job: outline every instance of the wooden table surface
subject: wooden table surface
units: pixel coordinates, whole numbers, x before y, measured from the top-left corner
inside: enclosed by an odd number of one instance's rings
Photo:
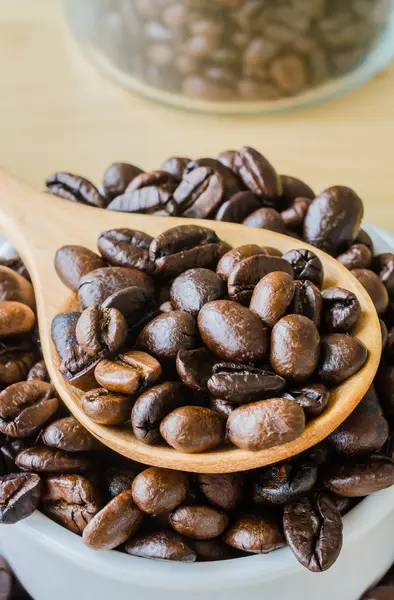
[[[306,109],[269,116],[227,117],[210,116],[174,110],[132,95],[102,78],[84,58],[67,28],[60,3],[56,0],[2,0],[0,6],[0,165],[21,177],[38,189],[42,188],[45,175],[55,170],[67,170],[82,174],[98,183],[106,165],[115,160],[129,161],[146,168],[157,167],[168,155],[213,156],[221,150],[246,145],[255,146],[273,162],[279,172],[299,176],[318,191],[332,184],[345,184],[354,188],[365,201],[367,221],[394,231],[394,65],[360,89],[339,99]]]

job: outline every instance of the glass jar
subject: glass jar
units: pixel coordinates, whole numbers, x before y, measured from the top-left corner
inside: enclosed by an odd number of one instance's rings
[[[394,0],[83,0],[65,0],[68,18],[74,32],[94,62],[121,84],[156,99],[183,107],[220,112],[244,112],[263,111],[297,106],[331,96],[361,83],[388,63],[394,55]]]

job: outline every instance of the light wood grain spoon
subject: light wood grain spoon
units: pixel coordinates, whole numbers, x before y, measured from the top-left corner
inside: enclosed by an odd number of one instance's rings
[[[351,274],[333,258],[301,241],[269,231],[245,227],[235,224],[194,219],[193,223],[214,229],[221,238],[235,247],[246,243],[277,247],[284,252],[294,248],[309,248],[319,256],[324,265],[325,278],[323,287],[341,286],[355,293],[361,305],[362,314],[353,332],[369,349],[369,359],[359,372],[332,391],[330,404],[323,414],[309,423],[301,436],[293,442],[261,451],[252,452],[230,447],[200,454],[184,454],[168,447],[146,445],[135,439],[130,427],[111,427],[98,425],[85,415],[80,406],[81,392],[65,382],[58,370],[59,360],[51,340],[50,334],[52,318],[70,304],[70,293],[58,279],[53,266],[55,251],[63,245],[76,244],[96,250],[96,241],[102,231],[113,228],[126,227],[143,231],[155,236],[171,227],[192,222],[188,219],[155,217],[106,211],[69,202],[47,194],[37,193],[0,170],[0,230],[15,246],[29,269],[36,295],[39,326],[44,357],[52,380],[65,403],[78,420],[104,444],[123,455],[146,464],[193,472],[210,473],[224,473],[251,469],[285,459],[306,450],[326,437],[343,422],[356,406],[372,383],[381,356],[381,333],[378,318],[372,302],[365,290]]]

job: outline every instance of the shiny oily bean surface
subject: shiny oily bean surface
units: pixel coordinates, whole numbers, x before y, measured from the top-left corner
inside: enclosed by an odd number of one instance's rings
[[[267,253],[264,248],[253,244],[246,244],[248,245],[243,245],[228,251],[221,258],[218,263],[216,271],[226,281],[234,267],[242,260],[249,257],[261,254],[262,255],[266,255]]]
[[[275,209],[267,207],[263,207],[256,210],[250,214],[244,219],[243,223],[245,226],[258,228],[285,234],[285,226],[283,222],[279,213]]]
[[[150,273],[153,267],[149,257],[149,248],[153,238],[144,232],[122,228],[105,231],[100,235],[97,242],[99,251],[104,258],[110,265],[114,266],[134,268]]]
[[[115,393],[134,394],[143,390],[147,387],[154,384],[160,377],[162,373],[162,369],[160,364],[155,358],[144,352],[131,350],[118,355],[114,360],[103,360],[99,362],[95,369],[95,377],[97,382],[106,389]]]
[[[322,291],[323,307],[324,314],[323,319],[327,331],[331,333],[345,333],[350,332],[360,316],[361,312],[361,306],[356,296],[351,292],[342,288],[332,287]]]
[[[375,306],[378,315],[383,315],[387,309],[389,301],[388,293],[386,288],[379,277],[373,271],[366,269],[352,269],[351,272],[364,287],[370,296]]]
[[[286,383],[284,379],[275,373],[267,369],[233,363],[218,363],[213,366],[212,374],[207,383],[208,389],[215,398],[220,398],[236,404],[242,404],[258,400],[275,395],[282,391],[285,387]]]
[[[244,489],[244,482],[243,475],[238,473],[231,473],[227,474],[198,474],[197,478],[199,486],[202,492],[211,504],[226,511],[231,511],[236,507],[242,496]]]
[[[148,275],[134,268],[116,267],[104,267],[95,270],[83,276],[80,280],[78,292],[79,299],[83,308],[87,308],[88,306],[99,305],[111,295],[116,292],[127,287],[136,286],[145,289],[147,293],[153,294],[154,290],[154,284],[152,278]]]
[[[201,310],[198,316],[198,326],[201,337],[205,345],[215,354],[225,360],[243,363],[261,361],[266,355],[268,348],[268,333],[258,316],[247,308],[237,303],[225,300],[218,300],[206,304]]]
[[[368,269],[371,267],[372,259],[372,253],[370,249],[364,244],[353,244],[348,250],[341,254],[337,256],[337,260],[344,266],[350,270],[355,269]]]
[[[123,194],[131,181],[143,171],[139,168],[129,163],[114,162],[106,170],[103,177],[103,188],[106,197],[110,200],[114,199],[117,196]]]
[[[139,474],[133,481],[132,490],[134,501],[141,510],[149,514],[155,515],[173,510],[185,501],[188,490],[188,478],[187,474],[180,471],[151,467]]]
[[[17,335],[22,335],[28,333],[33,329],[36,320],[33,311],[26,305],[19,302],[11,301],[0,302],[0,338]]]
[[[299,464],[290,462],[278,466],[276,465],[263,469],[257,476],[253,483],[253,501],[258,504],[286,504],[295,500],[310,491],[316,483],[318,474],[318,469],[316,465],[307,462]]]
[[[42,483],[38,475],[31,473],[15,473],[7,475],[0,476],[0,524],[13,524],[29,516],[35,511],[39,504],[40,500]]]
[[[278,271],[265,275],[259,282],[254,289],[250,304],[250,309],[260,317],[263,322],[267,327],[272,328],[285,314],[293,298],[295,290],[295,285],[293,277],[287,273]]]
[[[273,398],[242,406],[232,411],[227,420],[227,436],[233,444],[242,449],[249,450],[262,450],[292,441],[303,433],[305,425],[305,417],[303,409],[294,401],[284,398]]]
[[[171,513],[169,520],[172,527],[179,533],[193,539],[212,539],[217,537],[223,533],[227,526],[229,521],[228,515],[223,511],[216,508],[205,506],[181,506]]]
[[[283,255],[283,259],[287,260],[290,263],[294,270],[294,279],[299,280],[307,280],[315,284],[320,289],[322,285],[324,276],[324,269],[321,261],[316,254],[311,251],[302,249],[295,249],[289,251]]]
[[[268,515],[260,514],[250,514],[238,518],[227,530],[224,537],[224,541],[229,545],[240,550],[255,554],[266,554],[285,546],[285,540],[279,524]]]
[[[295,289],[293,298],[288,308],[287,312],[290,314],[297,314],[309,318],[320,330],[323,310],[323,302],[320,290],[311,282],[307,280],[302,281],[296,280],[295,283]]]
[[[165,417],[160,426],[160,432],[162,436],[169,445],[182,452],[191,453],[202,452],[211,449],[215,447],[224,441],[224,424],[222,418],[215,412],[205,407],[193,406],[187,406],[178,408]]]
[[[330,397],[329,391],[323,384],[315,383],[306,384],[296,387],[291,387],[287,393],[286,391],[286,397],[294,398],[294,399],[304,410],[306,418],[314,418],[320,415],[328,405]]]
[[[161,560],[165,560],[188,563],[195,562],[197,556],[191,545],[190,541],[175,532],[164,530],[145,534],[133,537],[126,543],[125,548],[126,552],[134,556]]]
[[[208,382],[211,377],[215,363],[219,360],[210,351],[205,348],[198,348],[193,350],[180,350],[177,355],[176,362],[177,371],[179,376],[186,385],[192,389],[198,391],[206,390]]]
[[[97,306],[91,306],[83,312],[77,323],[76,330],[76,334],[77,342],[87,354],[97,357],[103,357],[116,352],[122,347],[126,340],[127,334],[127,324],[125,319],[121,312],[114,308],[104,308]]]
[[[48,446],[69,452],[78,452],[96,450],[101,448],[101,444],[81,425],[75,417],[71,416],[54,421],[43,430],[41,434],[41,439],[44,444]]]
[[[360,459],[355,462],[338,462],[328,466],[323,477],[323,482],[326,488],[340,496],[353,497],[362,497],[386,488],[394,484],[394,463],[390,458],[382,456],[372,456],[365,459]]]
[[[89,457],[82,453],[68,453],[64,451],[51,448],[41,445],[37,445],[23,450],[16,456],[15,463],[19,468],[25,471],[41,473],[77,473],[89,470],[91,466],[91,461]]]
[[[66,286],[77,293],[79,287],[80,281],[83,276],[99,268],[105,267],[105,263],[102,257],[85,247],[76,245],[62,246],[56,253],[55,256],[54,264],[57,275]]]
[[[63,359],[69,347],[77,344],[76,339],[76,325],[82,313],[80,312],[64,312],[56,315],[53,320],[51,326],[51,337],[57,352],[60,358]]]
[[[163,313],[154,319],[144,327],[139,336],[137,342],[138,347],[159,359],[175,359],[179,350],[184,349],[189,350],[197,347],[197,325],[193,316],[187,312],[178,310],[168,313]]]
[[[33,286],[26,278],[10,269],[9,267],[0,265],[0,302],[10,301],[19,302],[26,305],[33,310],[35,309],[35,300]]]
[[[249,147],[243,147],[237,151],[234,160],[235,171],[249,190],[258,195],[268,198],[276,198],[280,196],[282,191],[282,184],[275,170],[268,160],[257,151]]]
[[[372,268],[378,275],[381,280],[385,286],[390,296],[393,296],[394,292],[394,253],[383,253],[378,255],[373,259]],[[369,268],[368,266],[364,266],[361,268]]]
[[[59,405],[59,400],[55,397],[55,389],[51,384],[39,381],[30,381],[28,382],[19,382],[8,387],[0,393],[0,432],[12,437],[21,438],[27,437],[35,433],[54,415],[57,410]]]
[[[255,194],[249,191],[241,191],[236,193],[228,200],[221,205],[215,216],[215,220],[225,222],[241,223],[252,213],[261,207],[261,199]]]
[[[224,282],[219,275],[208,269],[203,269],[197,268],[186,271],[177,277],[172,284],[170,294],[171,302],[175,310],[186,311],[196,317],[203,306],[207,303],[221,298],[226,295],[226,287]]]
[[[99,388],[91,390],[84,394],[81,400],[81,407],[85,414],[98,424],[107,425],[120,425],[129,419],[133,407],[134,401],[133,397],[129,395],[116,393],[111,392],[103,388]]]
[[[28,372],[26,379],[28,381],[34,380],[38,380],[46,382],[49,382],[49,375],[44,360],[40,360],[34,364]]]
[[[363,366],[367,359],[368,355],[368,351],[365,345],[358,339],[347,334],[329,334],[321,338],[321,344],[319,365],[316,373],[321,382],[330,387],[338,385],[353,375]]]

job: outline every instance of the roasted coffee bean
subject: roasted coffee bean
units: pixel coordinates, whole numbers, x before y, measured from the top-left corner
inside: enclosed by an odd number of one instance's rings
[[[169,531],[160,531],[134,537],[125,544],[125,549],[128,554],[145,558],[183,562],[188,563],[195,562],[197,555],[190,545],[190,541],[175,532]]]
[[[131,422],[134,435],[141,441],[148,444],[154,444],[159,443],[162,439],[160,433],[160,425],[163,419],[170,413],[178,407],[185,406],[190,403],[190,389],[180,382],[166,382],[151,388],[139,396],[134,405],[131,415]]]
[[[305,241],[333,255],[338,255],[345,247],[349,246],[358,234],[363,213],[363,205],[361,200],[353,190],[344,186],[334,186],[326,190],[314,199],[307,212],[304,223],[304,237]]]
[[[101,208],[105,208],[107,204],[106,200],[100,193],[96,187],[88,180],[80,176],[65,172],[59,172],[49,175],[46,179],[47,192],[67,200]]]
[[[105,195],[108,200],[112,200],[117,196],[122,195],[131,181],[138,175],[143,172],[141,169],[131,164],[117,162],[112,164],[105,170],[103,178],[103,188]]]
[[[19,302],[28,306],[33,310],[35,309],[35,302],[34,291],[31,283],[24,277],[15,272],[11,269],[5,266],[0,266],[0,302],[10,301]]]
[[[183,349],[190,350],[197,346],[198,338],[197,324],[193,316],[187,312],[178,310],[167,313],[163,313],[154,319],[144,327],[139,336],[137,342],[137,346],[148,353],[161,360],[175,359],[179,350]]]
[[[45,382],[49,382],[49,375],[44,360],[40,360],[32,366],[28,372],[26,379],[28,381],[35,380],[39,380]]]
[[[378,255],[373,259],[372,268],[378,275],[385,286],[390,296],[393,296],[394,292],[394,253],[384,253]],[[368,266],[364,266],[361,268],[368,268]]]
[[[219,539],[214,539],[210,540],[196,540],[193,545],[198,558],[199,562],[217,561],[224,560],[228,560],[235,557],[232,549],[227,545]]]
[[[33,328],[35,324],[35,316],[32,310],[27,305],[14,301],[5,301],[0,303],[0,338],[16,335],[22,335],[30,332]]]
[[[43,445],[37,445],[23,450],[16,456],[15,463],[18,467],[24,471],[43,473],[74,473],[86,471],[91,467],[91,460],[84,454],[70,453],[60,450],[50,448]]]
[[[282,258],[259,254],[242,260],[233,268],[228,277],[228,294],[231,299],[245,305],[249,305],[254,289],[258,282],[266,275],[270,273],[279,271],[288,273],[291,276],[293,276],[293,269],[287,261]]]
[[[205,506],[182,506],[173,511],[169,518],[170,524],[177,532],[189,538],[200,540],[203,539],[212,539],[217,537],[223,533],[227,526],[229,521],[228,515],[223,511],[216,508]]]
[[[137,474],[137,469],[129,468],[119,468],[113,467],[106,470],[104,476],[105,484],[107,492],[108,491],[110,498],[114,498],[124,491],[132,489],[132,484]]]
[[[271,164],[257,151],[248,147],[242,147],[236,154],[234,161],[235,172],[240,176],[247,188],[254,193],[268,199],[274,199],[282,195],[282,183]]]
[[[130,286],[115,292],[106,298],[101,305],[102,308],[113,308],[121,312],[126,320],[129,327],[129,332],[134,331],[138,332],[145,324],[145,320],[151,318],[150,315],[156,316],[156,312],[153,291],[139,286]]]
[[[134,268],[150,273],[153,268],[149,258],[149,248],[153,238],[147,234],[142,232],[125,228],[104,231],[98,238],[98,248],[101,254],[111,266],[127,267]]]
[[[284,531],[287,542],[298,561],[309,570],[315,572],[322,572],[331,567],[337,559],[342,548],[343,534],[343,528],[340,514],[323,495],[319,495],[313,500],[305,497],[285,507],[283,522]]]
[[[286,382],[282,377],[266,369],[235,363],[217,363],[212,370],[212,375],[207,383],[208,389],[213,396],[237,404],[247,403],[261,400],[266,397],[275,396],[284,389]]]
[[[311,490],[317,481],[318,469],[316,465],[307,462],[302,464],[292,463],[287,463],[280,465],[276,465],[263,469],[257,476],[253,483],[253,502],[259,504],[287,504],[293,502],[297,499]]]
[[[100,359],[90,356],[77,344],[67,347],[62,358],[62,362],[59,370],[66,381],[81,390],[86,391],[90,390],[95,384],[94,371]]]
[[[134,479],[132,487],[133,499],[136,504],[143,512],[154,515],[173,510],[185,501],[188,490],[188,481],[187,474],[180,471],[176,471],[155,467],[150,467],[141,473]]]
[[[4,340],[0,340],[0,386],[5,387],[14,383],[26,380],[35,360],[34,345],[28,340],[24,341],[18,338],[8,338]]]
[[[384,352],[388,346],[389,336],[386,325],[382,319],[379,319],[380,326],[382,339],[382,352]]]
[[[389,432],[389,427],[379,403],[374,387],[372,386],[352,413],[329,437],[329,441],[337,453],[347,456],[355,456],[371,454],[377,452],[383,447],[387,440]]]
[[[219,299],[226,295],[226,285],[221,277],[211,270],[199,268],[195,268],[186,271],[174,280],[171,287],[171,302],[175,310],[190,312],[195,318],[203,306],[208,302]]]
[[[166,171],[162,170],[155,170],[153,171],[143,172],[138,175],[131,181],[126,189],[126,193],[133,192],[140,189],[155,186],[173,192],[176,188],[180,180]]]
[[[367,246],[371,251],[373,254],[374,248],[373,242],[370,236],[365,230],[361,228],[358,233],[356,237],[353,241],[354,244],[363,244]]]
[[[345,333],[350,332],[352,328],[360,317],[361,311],[361,306],[356,296],[351,292],[342,288],[327,288],[322,291],[323,307],[323,318],[326,330],[330,332]]]
[[[306,418],[314,418],[320,415],[324,411],[328,404],[329,400],[329,391],[323,384],[311,384],[305,384],[296,388],[292,387],[289,390],[286,397],[292,397],[304,410]]]
[[[198,391],[206,390],[208,381],[211,377],[214,364],[219,360],[205,348],[199,348],[192,350],[180,350],[177,355],[176,362],[176,366],[178,374],[184,383],[189,387]]]
[[[247,308],[237,303],[225,300],[217,300],[204,305],[198,316],[198,325],[200,334],[204,343],[211,351],[222,359],[243,364],[262,360],[266,356],[268,348],[268,332],[257,315]]]
[[[194,225],[182,225],[165,231],[154,239],[150,246],[149,254],[151,262],[154,263],[157,272],[168,277],[174,277],[182,273],[189,268],[204,267],[208,267],[220,258],[220,241],[215,232],[206,228]]]
[[[98,511],[100,507],[98,494],[95,488],[89,479],[80,475],[67,475],[61,474],[46,477],[43,481],[43,485],[41,501],[41,508],[50,518],[59,523],[74,533],[80,534]]]
[[[220,205],[222,201],[224,193],[224,182],[222,177],[219,172],[207,167],[202,166],[193,169],[189,172],[184,173],[181,182],[173,194],[174,201],[182,212],[183,216],[195,218],[207,218],[215,212]]]
[[[249,450],[262,450],[292,441],[302,434],[305,426],[305,418],[303,409],[295,402],[286,398],[273,398],[242,406],[232,411],[227,420],[227,436],[233,444],[242,449]]]
[[[338,385],[356,373],[365,363],[368,357],[368,351],[365,345],[358,339],[346,334],[331,334],[321,337],[321,344],[319,365],[316,373],[322,383],[328,386],[333,386]]]
[[[351,272],[364,287],[370,296],[375,306],[378,315],[384,315],[387,309],[389,302],[388,292],[381,280],[373,271],[366,269],[352,269]]]
[[[271,336],[270,362],[275,372],[284,378],[299,382],[306,381],[314,372],[318,364],[320,347],[320,338],[318,330],[311,320],[301,315],[288,315],[277,322],[272,331]]]
[[[229,199],[237,193],[244,190],[244,187],[241,181],[237,176],[232,169],[228,167],[218,160],[210,158],[199,158],[199,159],[190,161],[186,167],[184,172],[184,176],[193,170],[202,167],[206,167],[219,174],[223,180],[224,191],[222,200],[224,201]]]
[[[105,267],[105,262],[99,255],[82,246],[74,245],[68,245],[60,248],[56,253],[54,263],[55,269],[58,276],[64,284],[73,291],[77,292],[79,287],[80,281],[82,277],[99,268]]]
[[[231,250],[222,256],[217,266],[217,272],[224,280],[228,280],[229,275],[235,266],[242,260],[249,257],[257,255],[265,255],[267,254],[266,250],[262,247],[252,244],[246,245],[240,246]]]
[[[255,194],[249,191],[239,191],[221,205],[215,216],[215,220],[225,222],[241,223],[252,213],[261,207],[261,199]]]
[[[135,534],[141,523],[143,518],[143,514],[133,502],[131,489],[123,492],[114,498],[102,509],[93,517],[83,531],[83,540],[86,545],[94,549],[110,550],[127,541],[127,539]]]
[[[134,399],[128,395],[110,392],[102,387],[98,389],[93,389],[84,394],[81,400],[81,407],[85,414],[98,424],[107,425],[118,425],[123,423],[130,418],[131,411],[134,403]]]
[[[109,391],[127,394],[133,394],[143,390],[147,387],[153,384],[160,378],[162,371],[160,364],[157,360],[145,352],[135,351],[131,350],[119,355],[113,360],[104,360],[100,361],[95,369],[95,377],[98,383]]]
[[[53,386],[48,383],[37,381],[31,381],[27,382],[19,382],[8,387],[0,393],[0,432],[12,437],[27,437],[39,431],[44,424],[54,415],[57,410],[59,405],[59,401],[55,396],[55,390]]]
[[[236,409],[238,405],[222,399],[212,397],[211,399],[210,408],[219,414],[223,418],[226,420],[230,415],[232,411]]]
[[[134,268],[116,267],[105,267],[94,270],[81,278],[78,293],[82,308],[86,308],[90,306],[102,304],[109,296],[118,291],[128,287],[135,286],[143,288],[148,294],[154,294],[154,283],[150,276]]]
[[[17,256],[13,258],[0,258],[0,267],[3,266],[9,267],[13,271],[20,275],[26,279],[30,282],[30,276],[25,265],[20,257]]]
[[[227,530],[224,536],[225,543],[240,550],[255,554],[266,554],[285,546],[285,540],[281,528],[275,520],[270,516],[261,514],[251,514],[239,517]]]
[[[2,467],[2,471],[10,473],[14,472],[18,470],[15,465],[15,458],[19,452],[29,446],[28,439],[15,439],[8,436],[2,443],[0,448],[1,454],[1,466],[3,467],[3,462],[5,468]]]
[[[60,419],[53,422],[44,429],[41,434],[41,440],[45,445],[69,452],[78,452],[96,450],[101,448],[101,444],[73,416],[69,416]]]
[[[123,345],[127,336],[127,323],[121,312],[114,308],[102,308],[98,306],[91,306],[83,312],[77,323],[76,330],[76,335],[77,341],[81,348],[89,355],[96,357],[104,357],[116,353]]]
[[[41,489],[41,480],[39,476],[33,473],[15,473],[8,475],[0,476],[0,524],[12,524],[30,516],[36,509],[40,501]]]
[[[181,157],[170,157],[163,162],[160,168],[161,170],[166,171],[170,173],[176,177],[176,178],[181,179],[184,171],[190,160],[189,158]]]
[[[394,416],[394,365],[385,365],[383,362],[379,367],[374,383],[376,387],[376,390],[385,415],[390,421]]]
[[[321,293],[318,287],[314,284],[307,280],[303,281],[296,280],[295,283],[295,287],[293,299],[288,308],[287,312],[291,314],[301,315],[311,320],[319,330],[321,325],[323,310],[323,302]]]
[[[303,226],[306,214],[312,201],[310,198],[302,197],[297,197],[292,200],[291,204],[280,213],[280,217],[286,229],[292,232],[298,233],[302,233]]]
[[[82,313],[80,312],[64,312],[56,315],[53,320],[51,326],[51,337],[57,352],[61,359],[63,359],[68,349],[72,346],[76,345],[76,327],[78,320]]]
[[[215,412],[207,408],[198,406],[184,406],[174,410],[165,417],[160,426],[160,431],[161,435],[169,445],[179,451],[189,453],[203,452],[217,446],[224,441],[224,424],[222,418]]]
[[[123,194],[118,196],[111,201],[107,208],[113,211],[134,213],[151,214],[163,210],[165,215],[172,214],[174,210],[172,199],[172,190],[168,189],[166,185],[159,186],[151,185],[132,191],[127,191]]]
[[[285,314],[293,298],[295,290],[295,286],[294,279],[288,273],[277,271],[265,275],[259,282],[254,289],[250,304],[250,309],[260,317],[263,322],[267,327],[272,328]]]
[[[349,512],[354,505],[356,501],[351,498],[342,497],[335,494],[331,492],[320,492],[319,494],[329,501],[335,510],[339,512],[342,516]]]
[[[285,175],[279,175],[282,186],[282,197],[286,204],[288,205],[297,198],[305,198],[313,200],[317,196],[310,187],[300,179],[291,176]]]
[[[246,226],[269,230],[275,232],[285,234],[285,227],[280,215],[275,209],[267,207],[257,209],[244,219],[243,224]]]
[[[394,482],[394,463],[390,458],[383,456],[373,456],[366,458],[351,462],[346,462],[342,461],[328,465],[323,478],[323,482],[327,489],[341,496],[350,497],[362,497],[391,486]]]
[[[231,473],[227,474],[198,474],[197,476],[200,489],[209,502],[215,506],[226,511],[232,511],[237,505],[241,498],[243,490],[243,479],[241,474],[237,473]]]
[[[293,268],[294,272],[294,279],[299,280],[308,280],[313,283],[319,288],[321,288],[324,275],[324,270],[320,259],[312,251],[301,249],[289,250],[284,256],[283,254],[283,259],[287,260]]]
[[[369,269],[371,265],[372,259],[372,254],[370,250],[366,245],[362,244],[353,244],[348,250],[338,256],[337,255],[337,260],[344,266],[349,270],[356,269]]]

